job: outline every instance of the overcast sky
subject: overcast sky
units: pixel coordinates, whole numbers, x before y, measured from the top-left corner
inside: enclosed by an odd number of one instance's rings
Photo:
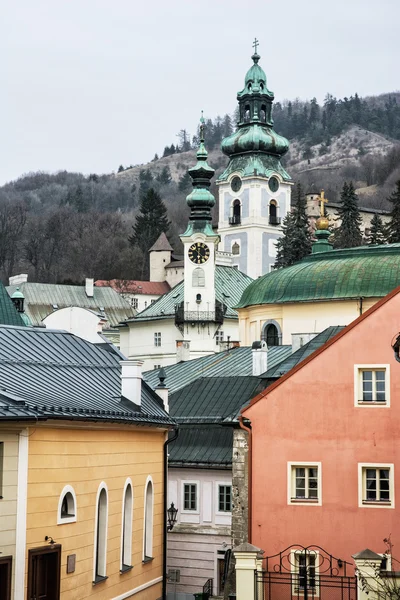
[[[317,97],[322,102],[327,91],[340,98],[357,92],[362,96],[400,90],[400,0],[390,0],[240,0],[6,0],[2,3],[0,27],[0,63],[1,83],[0,106],[0,185],[30,171],[43,170],[52,172],[62,169],[101,173],[115,171],[121,163],[125,165],[147,162],[167,144],[176,143],[176,133],[182,128],[195,133],[201,109],[207,118],[233,111],[236,105],[236,94],[243,86],[244,75],[251,64],[252,44],[255,35],[259,41],[260,64],[266,72],[269,89],[274,91],[276,100]]]

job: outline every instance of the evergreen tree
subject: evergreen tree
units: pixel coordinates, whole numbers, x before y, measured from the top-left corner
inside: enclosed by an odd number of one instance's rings
[[[357,196],[352,182],[349,183],[345,182],[342,189],[341,196],[341,205],[338,211],[338,217],[342,222],[335,232],[334,237],[334,246],[337,248],[350,248],[362,245],[362,235],[360,227],[362,222],[359,210]]]
[[[298,184],[296,189],[295,204],[291,212],[287,214],[282,223],[283,236],[279,238],[276,244],[277,250],[277,257],[274,267],[276,268],[289,266],[300,260],[311,253],[312,237],[306,212],[306,198],[302,191],[300,184]]]
[[[118,173],[123,172],[125,170],[122,164],[121,164],[118,169]]]
[[[371,227],[369,236],[368,240],[368,244],[372,245],[377,244],[386,244],[386,231],[385,227],[381,218],[378,214],[374,214],[374,215],[371,221]]]
[[[186,192],[190,190],[192,186],[192,181],[190,176],[188,172],[187,172],[179,178],[178,189],[182,192]]]
[[[388,239],[389,243],[400,243],[400,179],[396,183],[396,188],[395,190],[388,199],[392,204],[392,209],[390,213],[390,221],[388,225]]]
[[[144,276],[146,270],[147,260],[147,255],[148,251],[162,232],[167,232],[170,226],[170,222],[167,217],[167,209],[159,194],[151,187],[142,197],[140,207],[140,213],[137,215],[135,223],[132,227],[134,232],[129,238],[130,245],[139,247],[143,254],[142,277]]]
[[[157,177],[157,181],[162,184],[169,184],[172,180],[171,174],[170,170],[168,166],[164,166],[163,168]]]
[[[143,197],[151,187],[151,185],[153,182],[153,177],[151,171],[147,169],[141,169],[139,173],[140,193],[140,197]]]

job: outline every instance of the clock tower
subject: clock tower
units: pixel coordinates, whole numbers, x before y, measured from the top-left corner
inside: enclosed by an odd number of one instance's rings
[[[211,180],[215,172],[207,163],[207,153],[204,143],[204,120],[202,116],[200,124],[200,144],[197,153],[197,165],[188,171],[194,188],[187,198],[187,203],[191,211],[188,225],[186,230],[180,238],[184,246],[184,304],[183,309],[186,316],[185,321],[202,322],[215,322],[216,305],[215,290],[215,254],[220,237],[212,230],[212,219],[211,210],[215,203],[215,199],[209,190]]]
[[[289,143],[285,138],[277,134],[273,129],[272,106],[274,95],[267,87],[266,75],[259,64],[260,57],[257,51],[258,40],[254,41],[255,52],[252,56],[253,64],[246,75],[244,89],[237,94],[239,106],[239,118],[237,131],[222,141],[222,150],[229,158],[228,166],[218,179],[219,193],[219,220],[218,229],[221,239],[220,250],[232,253],[234,262],[242,271],[254,279],[269,272],[275,262],[276,252],[275,242],[282,235],[281,224],[290,207],[292,180],[279,161],[289,148]]]

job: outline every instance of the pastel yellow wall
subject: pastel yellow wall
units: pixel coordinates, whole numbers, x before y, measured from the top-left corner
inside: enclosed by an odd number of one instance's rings
[[[17,492],[18,474],[18,458],[19,438],[18,433],[7,432],[1,429],[0,434],[0,442],[4,442],[3,469],[3,474],[2,499],[0,499],[0,549],[1,557],[13,556],[12,588],[14,585],[15,552],[16,534]]]
[[[259,340],[264,323],[268,320],[274,320],[280,325],[282,332],[282,344],[292,344],[292,333],[320,333],[329,326],[340,325],[347,325],[360,315],[360,305],[359,300],[331,300],[333,301],[261,305],[253,306],[238,310],[240,328],[241,344],[247,346],[251,345],[253,341]],[[380,299],[381,298],[371,298],[363,300],[363,313]]]
[[[29,549],[46,545],[45,536],[52,536],[56,542],[62,544],[61,591],[62,600],[82,600],[94,596],[99,600],[108,600],[162,576],[163,456],[163,447],[165,432],[161,430],[130,427],[108,430],[94,429],[70,429],[42,427],[30,428],[29,451],[27,520],[27,558]],[[95,527],[96,497],[99,485],[103,481],[108,485],[107,580],[93,587],[94,531]],[[120,559],[123,491],[127,477],[131,478],[133,485],[133,517],[132,570],[120,575]],[[148,475],[152,476],[154,487],[154,511],[153,562],[142,565],[144,501],[145,486]],[[74,488],[77,499],[77,523],[57,525],[57,513],[60,494],[67,483]],[[136,600],[153,600],[161,596],[161,582],[134,595]],[[66,574],[67,555],[76,553],[76,569],[74,574]]]

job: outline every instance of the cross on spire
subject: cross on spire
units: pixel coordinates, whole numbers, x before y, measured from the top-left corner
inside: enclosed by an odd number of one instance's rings
[[[254,49],[254,53],[257,54],[257,51],[259,42],[255,36],[255,38],[253,44],[252,44]]]
[[[204,132],[205,120],[203,114],[203,110],[201,111],[200,126],[200,141],[204,142]]]
[[[325,197],[325,193],[323,189],[321,190],[320,199],[320,213],[321,217],[325,216],[325,205],[328,201],[329,200]]]

